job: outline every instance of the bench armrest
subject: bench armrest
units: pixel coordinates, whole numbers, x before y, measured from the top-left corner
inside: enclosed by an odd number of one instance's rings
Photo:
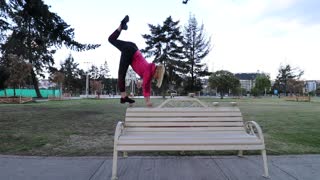
[[[115,144],[118,140],[118,139],[122,132],[124,128],[123,122],[121,121],[120,120],[117,124],[114,137],[115,139],[114,140]]]
[[[264,137],[260,126],[254,121],[249,121],[245,122],[245,128],[248,134],[254,135],[258,135],[257,136],[262,142],[264,145]]]

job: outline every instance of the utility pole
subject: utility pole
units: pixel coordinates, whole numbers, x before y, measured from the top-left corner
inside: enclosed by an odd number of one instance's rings
[[[86,77],[86,98],[88,98],[89,92],[89,68],[87,68]],[[91,64],[91,62],[87,61],[88,62],[83,62],[86,64]]]
[[[89,72],[87,72],[86,77],[86,98],[88,98],[89,84]]]

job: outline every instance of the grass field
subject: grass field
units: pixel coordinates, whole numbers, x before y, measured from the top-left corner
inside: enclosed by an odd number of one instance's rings
[[[0,154],[59,156],[79,156],[112,155],[113,145],[113,138],[116,122],[124,120],[125,111],[128,106],[120,104],[118,99],[90,100],[81,100],[55,101],[14,105],[0,104]],[[237,101],[242,112],[245,120],[254,120],[259,123],[262,127],[266,142],[267,150],[268,154],[307,154],[320,153],[320,99],[312,99],[312,102],[291,102],[276,98],[258,98],[256,99],[246,98],[244,99],[226,99],[221,101]],[[222,100],[211,98],[201,98],[200,100],[212,105],[212,102]],[[144,106],[143,99],[138,99],[135,106]],[[228,154],[231,152],[206,152],[204,154]],[[154,104],[158,106],[164,99],[153,99]],[[189,154],[202,154],[204,153],[193,152]]]

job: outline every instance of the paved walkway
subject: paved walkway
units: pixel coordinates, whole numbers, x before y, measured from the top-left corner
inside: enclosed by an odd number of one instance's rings
[[[134,156],[127,158],[119,158],[118,171],[119,180],[261,180],[266,179],[261,176],[263,171],[261,156],[245,156],[241,158],[234,156],[158,156],[154,157],[144,156]],[[0,155],[0,179],[3,180],[109,180],[111,176],[112,157],[38,157],[10,156]],[[269,169],[270,175],[272,180],[316,180],[320,179],[320,155],[294,155],[290,156],[268,156]]]

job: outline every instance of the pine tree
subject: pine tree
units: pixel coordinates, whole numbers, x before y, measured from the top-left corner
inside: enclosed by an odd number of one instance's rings
[[[281,88],[285,94],[286,97],[287,95],[287,91],[288,81],[291,79],[299,79],[304,73],[304,71],[299,69],[300,68],[293,68],[288,64],[284,66],[280,66],[279,71],[278,69],[278,74],[276,78],[276,82],[278,82],[274,85],[280,90]]]
[[[107,61],[105,61],[103,65],[101,65],[99,70],[100,78],[101,79],[105,79],[110,77],[110,73],[109,75],[110,72],[109,67]]]
[[[7,20],[9,9],[9,7],[6,1],[7,0],[0,0],[0,43],[4,40],[6,36],[5,32],[9,29],[10,29],[10,25]]]
[[[63,86],[66,92],[67,91],[69,93],[78,91],[77,90],[77,79],[81,78],[80,77],[79,72],[79,67],[78,69],[79,64],[75,62],[73,61],[75,61],[71,54],[69,54],[69,55],[61,66],[60,72],[62,72],[63,73],[65,77],[64,78]]]
[[[201,89],[201,85],[197,85],[197,78],[209,75],[207,66],[204,62],[203,64],[203,59],[209,54],[211,46],[210,45],[211,37],[207,40],[204,33],[204,25],[199,26],[195,17],[190,15],[188,23],[184,28],[184,34],[183,45],[184,49],[183,51],[186,59],[187,59],[186,63],[188,74],[190,78],[189,84],[187,88],[188,90],[192,91],[199,90]]]
[[[57,48],[61,48],[63,45],[73,50],[80,51],[92,49],[99,47],[101,45],[91,44],[82,44],[74,40],[74,29],[72,28],[62,19],[57,14],[50,11],[48,6],[41,0],[12,0],[8,2],[9,9],[8,17],[12,23],[11,32],[5,43],[1,48],[3,54],[15,54],[29,61],[33,66],[31,73],[32,81],[38,97],[41,97],[38,85],[38,76],[44,77],[44,70],[50,70],[54,64],[53,54],[55,53]]]
[[[153,57],[153,63],[162,63],[165,67],[167,76],[165,76],[163,85],[162,86],[162,93],[168,89],[168,83],[173,84],[179,79],[181,75],[185,73],[185,69],[183,65],[182,41],[183,39],[182,34],[178,25],[180,21],[173,21],[172,17],[170,16],[164,21],[162,26],[158,25],[157,26],[150,24],[149,25],[150,30],[150,34],[144,34],[143,37],[146,41],[147,47],[141,51],[148,57]]]

